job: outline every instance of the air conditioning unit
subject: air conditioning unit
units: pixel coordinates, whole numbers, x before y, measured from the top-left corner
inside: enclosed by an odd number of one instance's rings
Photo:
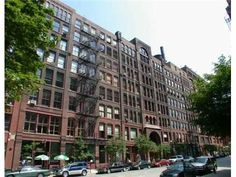
[[[37,103],[37,101],[35,100],[28,100],[28,105],[36,105]]]

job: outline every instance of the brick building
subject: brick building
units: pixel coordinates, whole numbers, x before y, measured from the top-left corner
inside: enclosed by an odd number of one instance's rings
[[[51,157],[63,153],[70,156],[75,137],[82,136],[89,149],[95,156],[95,164],[100,165],[108,163],[109,159],[105,149],[106,143],[109,138],[121,136],[126,140],[127,152],[122,155],[123,159],[130,158],[133,162],[138,152],[134,146],[134,139],[141,134],[146,134],[150,139],[158,144],[169,144],[173,145],[185,143],[189,145],[188,154],[196,154],[200,151],[203,144],[217,144],[221,143],[219,139],[202,135],[199,128],[189,122],[196,117],[187,109],[189,105],[186,99],[186,94],[193,91],[192,81],[197,75],[187,67],[179,68],[172,63],[166,61],[163,48],[161,46],[161,54],[153,56],[149,45],[136,38],[130,41],[123,38],[120,32],[112,33],[76,13],[74,9],[58,1],[50,0],[45,5],[54,9],[55,13],[53,20],[53,30],[49,32],[50,37],[61,36],[61,39],[55,49],[50,49],[48,57],[44,56],[44,50],[38,49],[37,53],[46,64],[44,69],[38,71],[38,76],[42,78],[45,82],[38,93],[31,93],[20,102],[16,102],[12,105],[6,105],[5,114],[5,168],[17,168],[23,157],[22,152],[24,145],[39,141],[41,151],[36,153],[47,154]]]

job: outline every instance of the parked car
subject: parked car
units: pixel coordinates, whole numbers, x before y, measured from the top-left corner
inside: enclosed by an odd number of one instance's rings
[[[181,155],[174,155],[176,156],[171,156],[169,159],[170,162],[173,163],[180,161],[183,161],[183,156]]]
[[[210,156],[200,156],[199,158],[198,156],[192,164],[193,165],[196,167],[197,174],[200,174],[211,171],[216,172],[217,168],[217,166],[216,159],[214,157]]]
[[[20,170],[14,171],[5,171],[5,177],[16,177],[14,176],[21,177],[47,177],[52,174],[51,173],[48,169],[42,169],[38,167],[30,166],[26,166],[22,167]]]
[[[195,159],[191,156],[185,156],[183,160],[185,162],[193,162],[194,160]]]
[[[79,162],[74,162],[65,166],[64,167],[60,169],[55,172],[55,175],[64,176],[62,177],[67,177],[71,175],[79,175],[86,176],[88,172],[87,167],[88,169],[87,163],[83,161]]]
[[[185,162],[177,162],[172,165],[171,165],[165,170],[161,173],[160,177],[196,177],[196,173],[195,168],[191,163]]]
[[[159,167],[164,166],[168,166],[172,163],[168,160],[166,159],[162,159],[152,164],[153,167]]]
[[[147,161],[143,160],[140,160],[139,162],[132,164],[131,169],[133,170],[137,169],[135,170],[138,170],[146,168],[151,168],[151,163]]]
[[[107,167],[105,167],[99,170],[99,173],[105,173],[118,172],[122,172],[122,171],[124,172],[129,170],[130,168],[131,167],[127,164],[122,162],[113,162],[112,164]]]

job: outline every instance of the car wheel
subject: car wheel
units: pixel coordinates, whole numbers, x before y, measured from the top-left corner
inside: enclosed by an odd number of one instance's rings
[[[37,177],[44,177],[44,175],[42,174],[38,174]]]
[[[87,175],[87,171],[85,170],[83,170],[81,174],[83,175],[81,176],[86,176]]]
[[[142,169],[140,167],[140,166],[138,166],[138,170]]]
[[[124,168],[123,167],[122,172],[126,172],[126,168]]]
[[[111,170],[109,169],[108,168],[107,173],[111,173]]]
[[[147,168],[150,169],[151,167],[152,166],[148,165]]]
[[[67,172],[63,172],[62,176],[64,177],[68,177],[69,175],[69,173]]]

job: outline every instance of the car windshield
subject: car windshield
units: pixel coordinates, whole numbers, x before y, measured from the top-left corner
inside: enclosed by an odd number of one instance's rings
[[[207,159],[208,158],[203,158],[200,157],[196,158],[195,162],[202,163],[206,163]]]
[[[170,159],[174,159],[178,157],[175,156],[171,156]]]
[[[182,171],[184,167],[183,168],[183,164],[175,164],[173,165],[172,165],[168,167],[167,168],[167,169],[174,170],[178,170]]]

